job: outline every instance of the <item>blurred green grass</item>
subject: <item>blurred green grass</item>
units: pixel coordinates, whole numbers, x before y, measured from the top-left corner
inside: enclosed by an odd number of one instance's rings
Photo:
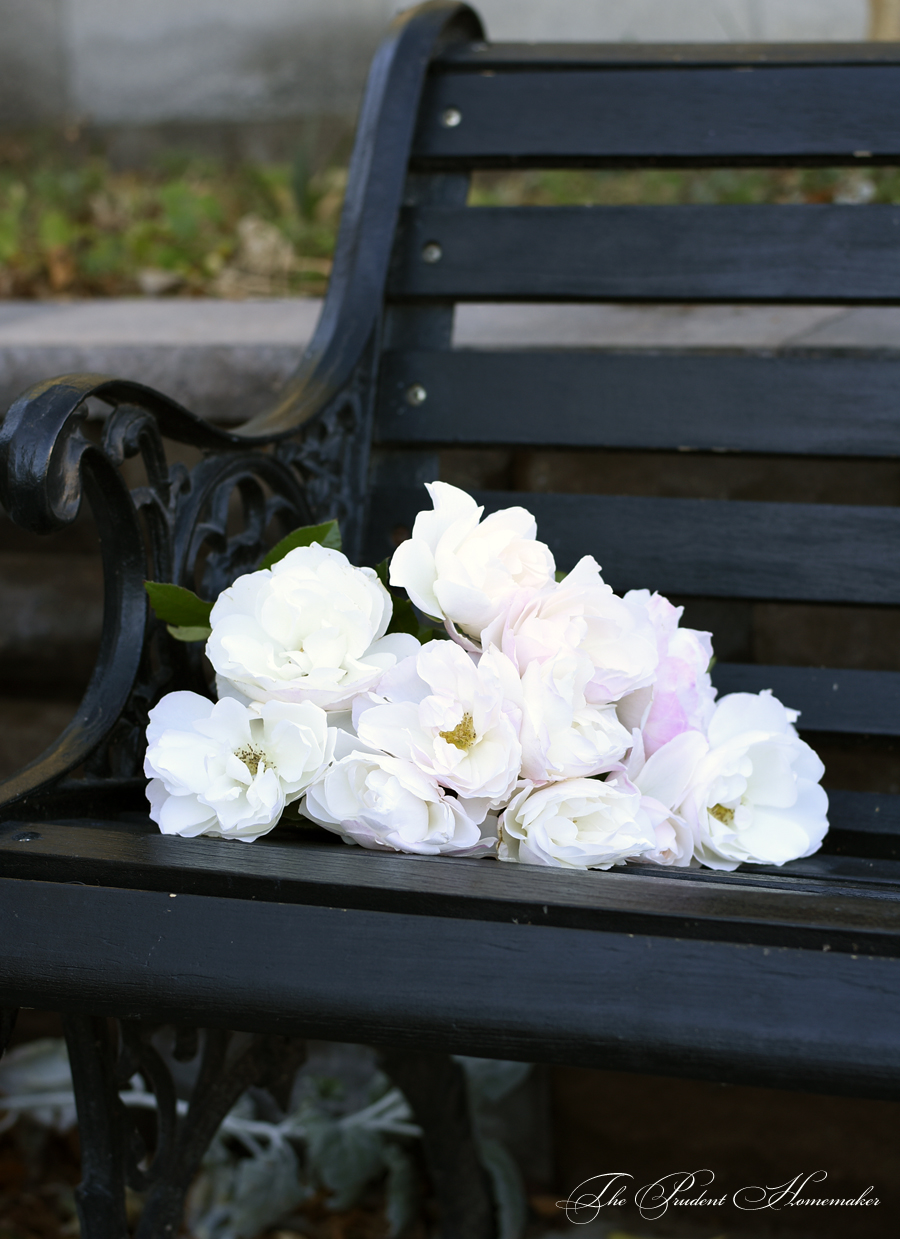
[[[888,168],[855,169],[823,168],[727,169],[640,169],[620,171],[566,170],[542,170],[507,173],[481,172],[474,176],[469,196],[470,205],[625,205],[642,203],[649,205],[849,202],[858,204],[900,202],[900,169]]]
[[[309,176],[301,163],[228,166],[213,159],[172,154],[143,170],[117,171],[102,154],[72,155],[53,143],[0,142],[0,296],[34,298],[57,296],[119,296],[150,291],[186,295],[320,294],[327,282],[346,177],[344,169],[336,166]]]
[[[0,298],[46,298],[141,295],[222,296],[320,295],[326,287],[346,181],[346,168],[337,164],[312,173],[300,156],[293,163],[228,165],[207,157],[171,153],[140,170],[116,170],[102,153],[87,153],[50,139],[0,139]],[[900,169],[758,169],[480,172],[474,175],[469,200],[472,205],[589,205],[799,202],[900,202]]]

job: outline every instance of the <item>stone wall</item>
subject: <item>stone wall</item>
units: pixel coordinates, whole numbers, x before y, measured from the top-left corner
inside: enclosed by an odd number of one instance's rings
[[[372,53],[399,3],[391,0],[189,0],[0,0],[0,125],[17,126],[64,118],[103,127],[164,125],[273,124],[310,116],[353,117]],[[820,40],[865,38],[870,22],[870,0],[481,0],[476,6],[484,17],[490,37],[498,39],[629,40]],[[871,0],[883,34],[889,33],[893,0]]]

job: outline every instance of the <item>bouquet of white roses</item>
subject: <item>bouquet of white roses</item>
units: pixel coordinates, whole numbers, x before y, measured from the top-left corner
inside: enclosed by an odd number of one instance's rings
[[[798,715],[768,693],[729,695],[718,701],[710,679],[711,635],[679,626],[682,609],[643,589],[616,596],[589,555],[560,580],[531,514],[517,506],[487,516],[470,495],[443,482],[428,485],[434,510],[419,512],[410,537],[380,569],[354,567],[342,553],[336,523],[296,531],[270,553],[259,570],[241,577],[211,605],[174,586],[148,584],[151,600],[176,637],[202,640],[216,676],[217,703],[191,692],[172,692],[151,711],[145,767],[151,816],[164,833],[253,840],[275,828],[288,805],[349,843],[399,852],[475,856],[561,867],[606,869],[630,861],[733,869],[743,861],[778,865],[816,851],[828,827],[822,763],[792,726]]]

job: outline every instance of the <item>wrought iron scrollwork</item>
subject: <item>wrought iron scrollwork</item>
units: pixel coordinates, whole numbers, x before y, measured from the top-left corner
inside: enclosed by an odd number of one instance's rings
[[[13,519],[36,532],[50,532],[73,522],[85,497],[96,516],[104,564],[104,623],[98,662],[76,718],[50,750],[0,786],[0,803],[17,804],[17,813],[55,785],[78,814],[77,799],[109,792],[114,779],[120,800],[140,772],[147,712],[163,693],[175,687],[207,691],[200,650],[177,645],[148,613],[143,583],[146,578],[181,583],[212,599],[241,573],[254,569],[271,541],[312,518],[301,472],[266,445],[252,450],[243,438],[216,430],[140,385],[75,375],[28,392],[11,408],[0,434],[0,496]],[[163,436],[217,450],[189,470],[181,463],[167,465]],[[87,433],[88,401],[94,397],[112,406],[99,443]],[[146,481],[129,493],[121,468],[136,457],[142,465]],[[62,782],[70,771],[83,764],[87,778]]]
[[[303,478],[308,501],[315,521],[335,518],[340,522],[344,547],[350,558],[356,561],[361,547],[365,509],[362,500],[367,488],[372,392],[368,368],[362,365],[355,373],[347,389],[311,423],[307,424],[296,437],[279,443],[275,454],[285,465],[296,469]]]
[[[125,1208],[125,1185],[146,1195],[134,1239],[159,1239],[179,1232],[187,1191],[222,1120],[249,1087],[266,1089],[280,1109],[286,1108],[291,1084],[306,1054],[303,1040],[279,1036],[241,1034],[213,1028],[203,1033],[198,1069],[186,1114],[180,1114],[171,1070],[152,1040],[159,1027],[134,1021],[113,1022],[87,1016],[67,1015],[64,1024],[82,1143],[82,1181],[76,1195],[82,1233],[92,1239],[122,1239],[128,1233]],[[156,1099],[156,1137],[150,1150],[119,1094],[137,1074]],[[196,1030],[180,1029],[173,1056],[187,1062],[197,1057],[200,1041]]]

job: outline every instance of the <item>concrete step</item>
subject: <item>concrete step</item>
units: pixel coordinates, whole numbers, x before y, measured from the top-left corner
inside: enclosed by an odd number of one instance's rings
[[[116,299],[58,303],[0,302],[0,411],[25,388],[52,375],[83,370],[134,378],[167,392],[197,412],[224,424],[239,422],[264,408],[296,365],[313,332],[322,302],[315,299],[290,298],[235,302],[198,299]],[[900,308],[849,309],[830,306],[747,306],[493,305],[458,306],[453,343],[460,347],[554,347],[735,349],[796,346],[900,349]]]

